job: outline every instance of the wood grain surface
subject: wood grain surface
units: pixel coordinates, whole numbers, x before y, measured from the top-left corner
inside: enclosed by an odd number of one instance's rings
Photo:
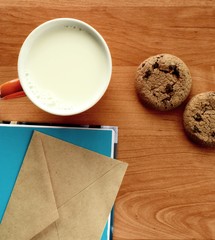
[[[55,18],[64,17],[71,17],[85,21],[90,24],[102,34],[110,48],[113,61],[113,72],[110,85],[104,96],[93,108],[79,115],[65,117],[48,114],[39,109],[30,102],[27,97],[0,102],[0,120],[32,121],[39,123],[47,122],[67,124],[90,124],[115,125],[119,127],[118,158],[130,164],[117,198],[115,206],[114,235],[114,240],[171,239],[215,239],[215,150],[199,147],[188,140],[183,130],[182,119],[185,104],[172,111],[163,113],[148,109],[141,105],[136,95],[134,87],[134,81],[136,69],[140,62],[152,55],[163,53],[171,53],[181,58],[189,66],[193,80],[193,86],[189,98],[198,93],[215,89],[215,0],[209,0],[144,0],[120,0],[116,1],[106,0],[79,1],[67,0],[0,0],[0,84],[17,77],[17,59],[21,45],[28,34],[37,26],[45,21]]]

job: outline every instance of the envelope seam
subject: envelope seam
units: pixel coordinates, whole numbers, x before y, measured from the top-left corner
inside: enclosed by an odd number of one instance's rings
[[[58,240],[60,240],[60,238],[58,229],[56,221],[55,222],[55,226],[57,234]]]
[[[98,178],[96,179],[83,189],[81,190],[77,193],[71,197],[71,198],[66,201],[60,206],[57,208],[59,209],[70,202],[71,200],[79,194],[87,189],[97,182],[97,181],[106,175],[115,168],[120,165],[122,165],[122,163],[118,163],[116,164],[102,175]]]
[[[50,181],[52,188],[54,199],[55,204],[56,206],[57,212],[59,215],[58,210],[58,209],[55,196],[53,188],[53,185],[51,176],[48,163],[46,154],[44,148],[45,150],[43,142],[41,137],[39,136],[40,141],[43,149],[43,153],[44,155],[47,168],[49,176]]]

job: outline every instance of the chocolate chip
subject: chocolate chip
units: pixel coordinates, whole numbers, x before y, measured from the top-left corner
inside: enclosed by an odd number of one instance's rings
[[[142,65],[142,69],[145,65],[145,64],[144,62]]]
[[[174,71],[174,70],[176,67],[176,65],[169,65],[169,69],[170,71]]]
[[[180,77],[180,74],[178,69],[176,65],[169,65],[169,68],[170,72],[178,78]]]
[[[198,113],[197,113],[192,117],[198,122],[199,122],[203,120],[200,114]]]
[[[215,132],[214,130],[211,134],[212,137],[215,137]]]
[[[148,69],[145,73],[144,77],[147,78],[151,75],[151,71],[149,70]]]
[[[152,66],[153,69],[159,68],[159,65],[156,61]]]
[[[165,88],[165,92],[168,94],[172,92],[173,92],[173,86],[171,84],[167,84]]]
[[[195,125],[194,125],[192,130],[193,130],[194,133],[201,133],[200,129]]]
[[[178,79],[180,76],[180,74],[178,70],[177,69],[173,71],[173,75],[175,75]]]

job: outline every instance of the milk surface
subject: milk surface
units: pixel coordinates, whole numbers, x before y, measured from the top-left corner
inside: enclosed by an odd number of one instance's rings
[[[40,104],[44,104],[49,108],[66,110],[79,108],[91,103],[97,98],[99,98],[101,93],[97,92],[98,89],[105,89],[107,82],[107,59],[105,52],[101,44],[96,37],[84,30],[73,26],[59,26],[43,33],[33,44],[29,50],[25,68],[26,86],[27,90],[34,94]]]

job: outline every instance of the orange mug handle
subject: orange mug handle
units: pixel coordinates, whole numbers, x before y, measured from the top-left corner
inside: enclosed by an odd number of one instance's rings
[[[1,85],[0,86],[0,99],[4,100],[16,98],[26,96],[25,92],[23,90],[19,79],[15,79],[4,83]]]

